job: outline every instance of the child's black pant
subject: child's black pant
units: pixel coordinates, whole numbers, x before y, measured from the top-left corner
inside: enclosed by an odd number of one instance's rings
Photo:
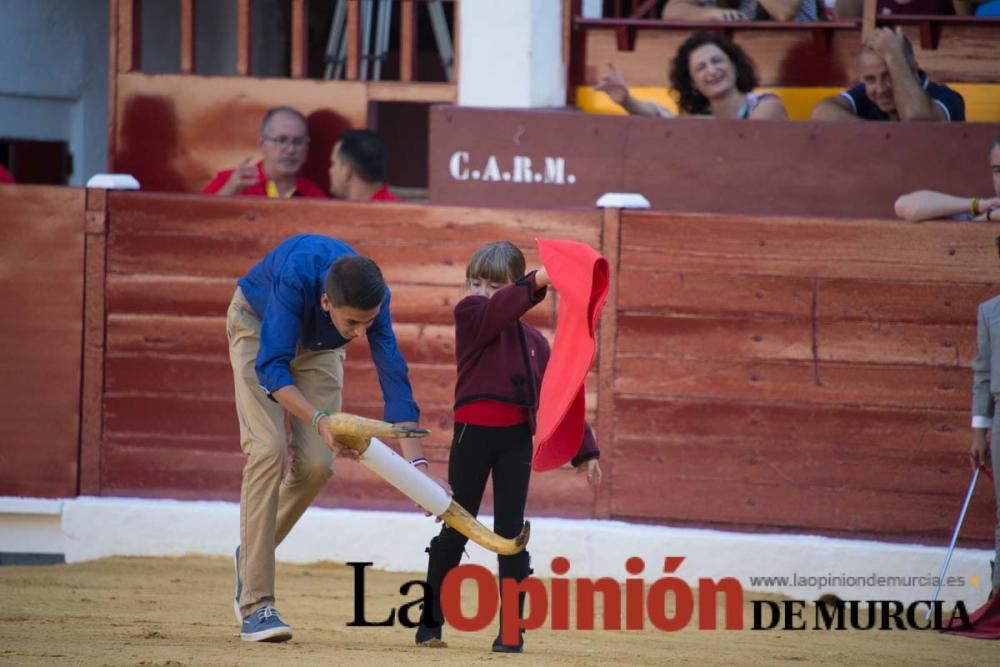
[[[492,472],[494,505],[494,532],[505,538],[515,538],[522,529],[531,470],[532,438],[528,424],[506,427],[487,427],[455,423],[453,439],[449,460],[448,479],[455,500],[474,516],[478,514],[488,478]],[[446,525],[430,543],[427,577],[428,599],[421,614],[421,624],[428,627],[439,627],[444,623],[440,605],[440,588],[444,575],[459,564],[468,538]],[[530,575],[528,551],[524,551],[512,556],[498,556],[499,576],[520,581]],[[523,594],[519,605],[523,611]]]

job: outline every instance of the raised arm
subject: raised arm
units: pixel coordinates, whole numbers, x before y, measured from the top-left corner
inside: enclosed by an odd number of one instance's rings
[[[478,347],[488,344],[496,338],[507,326],[516,321],[529,310],[545,298],[548,281],[547,274],[542,270],[528,274],[523,278],[496,291],[491,297],[479,296],[467,296],[455,306],[456,338]]]
[[[648,101],[638,100],[630,94],[627,84],[611,63],[608,63],[609,72],[595,85],[594,89],[605,93],[616,103],[632,115],[665,118],[669,118],[675,116],[672,112],[658,104]]]
[[[896,106],[896,111],[901,121],[948,121],[948,117],[943,108],[933,102],[922,86],[915,71],[915,67],[908,62],[903,51],[902,34],[898,26],[895,30],[888,28],[876,28],[867,42],[868,46],[885,61],[892,79],[892,88]]]

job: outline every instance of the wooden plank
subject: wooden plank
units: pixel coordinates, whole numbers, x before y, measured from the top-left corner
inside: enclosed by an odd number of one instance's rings
[[[875,28],[875,24],[877,15],[877,0],[863,0],[862,5],[862,31],[861,38],[862,42],[868,40]]]
[[[996,264],[993,227],[989,225],[956,225],[946,222],[934,222],[917,225],[899,222],[856,220],[828,220],[797,218],[762,218],[706,215],[683,215],[625,211],[622,217],[622,263],[637,269],[787,275],[796,277],[853,278],[863,275],[872,280],[919,280],[923,282],[969,282],[981,277],[982,282],[988,282]],[[671,239],[666,248],[662,239]]]
[[[77,493],[84,495],[100,495],[100,455],[103,424],[102,405],[104,386],[105,326],[106,301],[105,297],[107,196],[105,190],[88,190],[86,195],[87,221],[85,240],[84,308],[80,442],[80,466]]]
[[[906,453],[918,458],[926,452],[964,453],[967,443],[969,417],[966,409],[931,409],[753,401],[735,401],[716,398],[689,398],[645,397],[619,393],[615,405],[615,446],[627,452],[638,443],[654,443],[668,435],[699,442],[733,441],[794,443],[793,448],[836,447],[850,446]]]
[[[624,315],[618,321],[618,353],[630,355],[695,357],[701,359],[760,359],[811,360],[813,356],[812,326],[810,321],[744,317],[703,317],[683,315],[673,315],[665,317]]]
[[[817,318],[825,320],[860,320],[880,322],[901,322],[949,324],[975,327],[978,304],[991,298],[1000,290],[991,282],[976,283],[962,282],[935,283],[918,281],[895,282],[889,281],[843,279],[843,280],[819,280],[817,287]]]
[[[242,466],[245,459],[238,449],[228,452],[186,452],[180,457],[174,448],[109,445],[104,470],[105,476],[110,482],[104,494],[138,497],[223,500],[238,501]],[[338,460],[335,465],[335,474],[316,500],[315,506],[417,512],[411,501],[359,464],[345,460]],[[567,503],[566,497],[584,499],[590,492],[582,478],[569,470],[557,470],[533,478],[529,491],[528,516],[550,515],[584,517],[590,516],[587,502]],[[492,492],[488,488],[481,513],[492,513]]]
[[[431,104],[457,104],[457,85],[452,83],[410,82],[399,81],[369,81],[367,85],[368,101],[395,102],[423,102]]]
[[[968,371],[969,366],[977,351],[975,323],[965,325],[897,324],[874,322],[822,322],[817,325],[817,343],[818,357],[823,360],[874,364],[881,363],[908,364],[914,366],[951,366]]]
[[[298,233],[327,233],[337,238],[430,245],[455,239],[458,234],[485,242],[502,236],[516,243],[529,257],[537,257],[534,241],[537,237],[555,237],[584,242],[595,248],[600,247],[601,219],[597,211],[555,211],[524,209],[498,209],[407,204],[373,207],[369,204],[321,200],[272,201],[264,198],[236,198],[170,194],[113,192],[110,196],[111,233],[183,235],[201,240],[238,239],[254,240],[266,235],[281,240]]]
[[[624,311],[687,313],[708,313],[805,318],[810,317],[814,292],[812,278],[806,277],[753,275],[735,275],[729,271],[716,273],[638,270],[631,266],[623,266],[618,281],[620,285],[619,308]]]
[[[239,434],[234,412],[230,432],[225,435],[213,434],[180,434],[172,432],[120,432],[110,431],[105,434],[104,441],[105,446],[117,447],[168,449],[183,457],[187,452],[194,451],[225,453],[240,452]],[[434,438],[426,440],[425,452],[428,458],[439,464],[446,463],[452,433],[450,419],[450,410],[434,408],[422,417],[421,423],[434,431]],[[437,425],[444,420],[448,422],[448,428],[441,428]]]
[[[302,78],[307,76],[308,56],[309,18],[308,0],[292,0],[291,7],[290,68],[290,74],[292,78]]]
[[[196,0],[181,0],[180,7],[180,73],[185,74],[193,74],[196,70]]]
[[[414,81],[417,34],[416,29],[416,6],[414,0],[403,0],[400,4],[401,25],[400,30],[400,81],[409,82]]]
[[[653,440],[645,439],[627,443],[620,453],[635,466],[671,467],[670,477],[703,482],[706,487],[733,486],[769,486],[781,488],[821,489],[830,488],[850,492],[870,490],[947,497],[957,488],[961,488],[968,475],[965,452],[960,450],[911,452],[899,449],[887,450],[849,442],[819,446],[800,446],[793,440],[762,440],[738,438],[710,440],[693,439],[667,434]]]
[[[109,312],[124,315],[173,313],[199,317],[213,316],[224,317],[236,287],[235,278],[211,278],[187,276],[162,276],[146,274],[130,274],[112,273],[107,276],[107,305]]]
[[[345,37],[346,41],[346,80],[357,81],[359,74],[360,52],[360,10],[358,0],[348,0]]]
[[[237,6],[236,31],[237,35],[236,74],[242,77],[248,76],[250,72],[252,47],[251,40],[251,21],[250,0],[236,0]]]
[[[711,397],[742,400],[796,402],[845,405],[892,406],[914,408],[967,409],[971,399],[969,375],[965,369],[929,367],[889,366],[869,366],[824,362],[817,365],[807,362],[783,362],[740,360],[688,359],[635,356],[619,356],[615,386],[617,392],[680,397]]]
[[[0,403],[0,496],[71,497],[77,495],[81,439],[81,401],[84,330],[86,192],[79,188],[6,185],[0,188],[0,208],[2,212],[3,241],[0,245],[0,309],[3,313],[3,324],[0,328],[0,375],[3,379]],[[92,385],[87,386],[87,398],[91,398]]]
[[[618,342],[618,317],[619,285],[612,277],[600,322],[598,336],[597,361],[598,374],[596,439],[601,452],[602,475],[611,476],[616,456],[614,449],[615,410],[614,382],[616,349]],[[611,276],[620,275],[621,268],[619,263],[620,247],[620,209],[604,209],[603,218],[601,253],[608,261]],[[595,516],[605,518],[610,516],[612,488],[603,484],[596,490],[593,508]]]
[[[842,489],[741,484],[708,484],[702,479],[691,479],[672,471],[676,462],[655,465],[648,461],[632,461],[624,459],[616,466],[617,474],[628,483],[615,485],[616,491],[613,501],[613,517],[733,529],[822,533],[876,539],[931,539],[938,543],[946,541],[951,531],[960,500],[952,498],[950,503],[942,503],[942,497],[921,494],[874,490],[846,492]],[[970,528],[965,537],[984,546],[990,538],[992,519],[987,496],[981,503],[974,503],[968,518]],[[648,492],[653,488],[660,490],[656,495]]]
[[[226,339],[226,321],[224,317],[181,317],[158,315],[125,315],[110,312],[107,323],[107,346],[109,354],[127,354],[151,356],[176,356],[193,361],[194,356],[204,361],[221,360],[228,364],[228,347]]]
[[[116,357],[108,358],[107,387],[105,395],[105,430],[119,432],[178,433],[184,435],[224,435],[230,433],[237,423],[233,406],[231,371],[222,363],[212,365],[213,373],[204,373],[168,359],[144,357]],[[449,407],[453,401],[454,368],[410,364],[410,379],[418,405]],[[381,418],[382,402],[375,371],[369,361],[355,363],[349,360],[345,368],[345,403],[372,405],[365,415]],[[189,386],[197,395],[179,391]],[[149,368],[142,373],[140,365]]]
[[[136,71],[141,68],[141,25],[141,4],[135,0],[109,0],[117,3],[117,9],[116,40],[118,48],[116,56],[117,69],[115,71],[120,74]]]
[[[210,316],[224,317],[236,286],[233,278],[209,278],[186,276],[167,276],[148,274],[117,274],[108,275],[107,286],[108,310],[120,315],[155,314],[170,314],[200,317]],[[390,286],[392,295],[391,310],[393,321],[397,323],[405,322],[454,326],[453,309],[465,294],[462,285],[430,285],[393,282]],[[548,299],[529,311],[525,321],[539,327],[552,326],[555,320],[555,299]]]
[[[211,278],[236,278],[243,275],[283,239],[263,237],[256,239],[206,239],[200,244],[194,244],[190,238],[137,234],[125,236],[112,234],[109,243],[109,270],[118,273],[134,273],[145,272],[170,276],[203,276]],[[345,239],[360,254],[369,256],[378,263],[389,285],[404,281],[436,285],[454,286],[463,280],[465,262],[481,244],[478,239],[460,235],[452,242],[419,248],[397,244],[394,240],[358,242],[354,239]],[[531,262],[533,253],[526,253]]]

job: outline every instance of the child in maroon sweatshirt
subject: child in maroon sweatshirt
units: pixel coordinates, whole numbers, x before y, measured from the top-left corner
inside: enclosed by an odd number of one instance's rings
[[[478,513],[489,475],[493,477],[494,507],[494,532],[503,537],[516,538],[523,526],[533,450],[532,440],[540,386],[550,352],[547,340],[536,328],[519,321],[525,313],[544,299],[550,282],[545,267],[525,275],[525,258],[519,249],[508,241],[487,244],[475,252],[465,269],[468,295],[455,306],[457,375],[453,440],[449,458],[448,477],[456,501],[474,515]],[[430,543],[427,583],[429,589],[416,635],[417,645],[444,646],[441,637],[440,585],[447,572],[458,565],[468,539],[447,525]],[[599,452],[591,430],[587,426],[579,452],[571,464],[586,473],[591,484],[600,484]],[[498,556],[499,575],[521,581],[531,573],[527,550],[512,556]],[[523,639],[516,645],[503,645],[499,633],[492,649],[498,652],[521,652]],[[523,593],[519,604],[523,612]]]

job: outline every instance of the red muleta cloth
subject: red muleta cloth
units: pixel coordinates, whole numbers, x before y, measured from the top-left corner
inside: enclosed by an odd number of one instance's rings
[[[538,239],[537,244],[542,262],[559,297],[558,317],[555,341],[541,385],[532,468],[537,471],[554,469],[570,461],[579,451],[583,439],[586,413],[584,382],[596,353],[595,336],[601,313],[609,291],[610,273],[608,261],[588,245],[571,241]]]
[[[956,618],[947,626],[942,628],[942,632],[978,639],[1000,639],[1000,593],[996,593],[981,607],[969,615],[969,627],[963,627],[960,621]]]

